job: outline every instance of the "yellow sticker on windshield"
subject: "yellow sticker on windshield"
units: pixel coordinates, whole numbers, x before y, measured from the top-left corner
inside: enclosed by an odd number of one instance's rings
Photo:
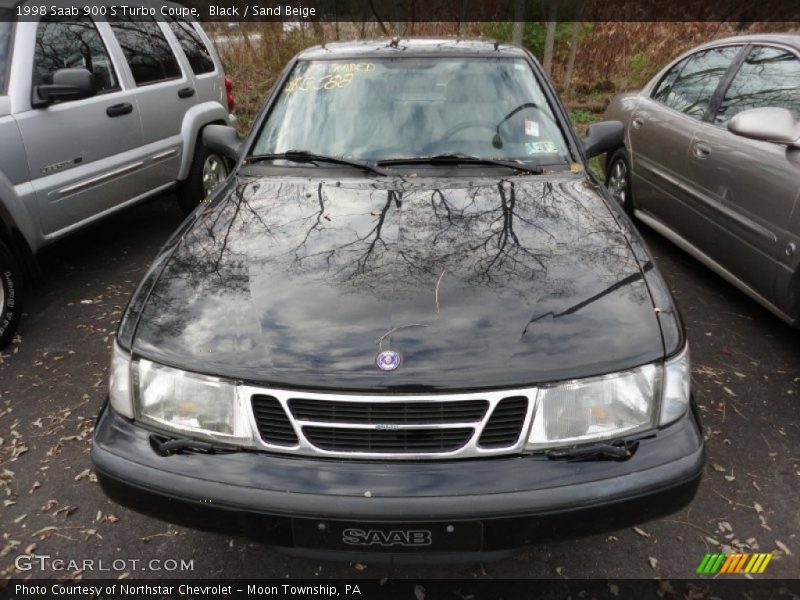
[[[332,63],[324,65],[319,63],[310,66],[303,75],[294,76],[288,81],[284,89],[285,93],[340,89],[349,86],[357,73],[369,72],[375,69],[374,63]]]

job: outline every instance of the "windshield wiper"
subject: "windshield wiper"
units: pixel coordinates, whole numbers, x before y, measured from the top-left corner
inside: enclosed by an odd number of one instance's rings
[[[263,161],[274,160],[280,159],[298,163],[309,163],[322,162],[350,166],[384,176],[389,176],[388,172],[378,167],[373,163],[365,161],[354,160],[314,153],[304,150],[291,150],[281,153],[257,154],[245,158],[246,163],[251,164]]]
[[[185,452],[186,451],[209,454],[226,454],[240,452],[240,449],[187,438],[170,438],[160,435],[150,434],[150,443],[156,452],[162,456],[168,456]]]
[[[547,458],[551,460],[565,460],[573,462],[597,460],[614,460],[623,461],[628,459],[638,450],[639,440],[630,441],[616,440],[609,443],[600,443],[578,448],[569,449],[553,450],[546,453]]]
[[[538,166],[526,165],[520,161],[485,158],[457,153],[452,154],[443,154],[431,156],[388,159],[377,161],[376,164],[380,166],[425,164],[438,165],[459,165],[466,164],[499,166],[538,175],[543,173],[542,167]]]

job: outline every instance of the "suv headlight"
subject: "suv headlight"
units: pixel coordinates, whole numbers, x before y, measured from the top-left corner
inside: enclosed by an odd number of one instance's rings
[[[133,384],[132,388],[136,418],[161,428],[198,437],[235,444],[250,444],[252,440],[247,411],[241,402],[234,383],[218,378],[201,375],[164,366],[142,359],[133,362]]]

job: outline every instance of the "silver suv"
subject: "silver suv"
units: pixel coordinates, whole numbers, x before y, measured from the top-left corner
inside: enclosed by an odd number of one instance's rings
[[[44,17],[35,21],[17,18],[19,5],[0,1],[0,348],[11,339],[21,314],[23,272],[34,268],[37,251],[105,216],[173,187],[183,210],[190,212],[227,173],[225,161],[201,145],[202,128],[211,123],[230,124],[234,121],[231,85],[207,36],[197,24],[176,18],[161,23],[146,17],[93,19],[86,17]]]

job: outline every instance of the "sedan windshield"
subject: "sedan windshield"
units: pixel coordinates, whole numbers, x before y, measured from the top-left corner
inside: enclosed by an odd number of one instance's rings
[[[288,78],[257,139],[253,154],[276,154],[296,150],[373,162],[393,159],[456,155],[490,159],[517,160],[536,165],[563,164],[568,161],[568,147],[544,95],[530,67],[524,60],[504,58],[372,58],[361,60],[299,61]]]

